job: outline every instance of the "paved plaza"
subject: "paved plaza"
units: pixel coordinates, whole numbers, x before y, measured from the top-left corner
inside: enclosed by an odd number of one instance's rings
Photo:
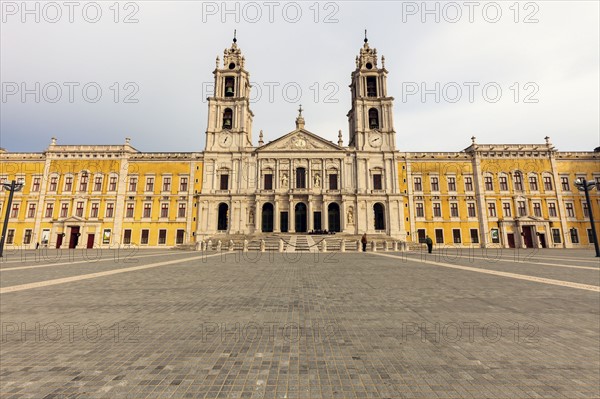
[[[61,251],[8,251],[0,264],[0,314],[1,318],[0,389],[1,398],[502,398],[600,398],[600,263],[590,250],[439,250],[430,255],[420,252],[336,252],[320,253],[202,252],[150,249],[146,250]]]

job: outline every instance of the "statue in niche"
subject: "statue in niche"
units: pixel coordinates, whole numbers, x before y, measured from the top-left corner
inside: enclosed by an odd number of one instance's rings
[[[349,207],[347,214],[347,223],[350,224],[354,224],[354,218],[353,211],[353,207]]]
[[[318,188],[319,187],[321,186],[321,179],[320,174],[316,173],[314,177],[314,186]]]
[[[249,223],[250,225],[254,224],[254,211],[251,209],[249,212]]]
[[[283,173],[281,179],[281,183],[282,187],[287,187],[288,183],[288,177],[286,173]]]

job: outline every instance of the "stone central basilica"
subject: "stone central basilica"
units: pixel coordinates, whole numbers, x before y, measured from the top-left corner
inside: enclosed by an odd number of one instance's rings
[[[341,130],[337,144],[324,139],[306,129],[301,106],[296,121],[295,129],[274,141],[264,143],[261,131],[257,147],[253,145],[249,74],[245,67],[245,59],[234,38],[232,46],[224,51],[223,60],[217,59],[217,67],[214,72],[215,84],[214,96],[208,99],[208,122],[204,155],[203,185],[199,203],[199,231],[209,235],[222,231],[245,234],[260,232],[302,232],[323,230],[353,234],[381,233],[403,240],[406,233],[403,227],[403,198],[398,185],[398,164],[393,116],[393,98],[388,95],[386,86],[387,70],[379,61],[376,49],[371,48],[366,38],[357,60],[351,80],[352,105],[348,114],[349,126],[349,145],[344,147]]]

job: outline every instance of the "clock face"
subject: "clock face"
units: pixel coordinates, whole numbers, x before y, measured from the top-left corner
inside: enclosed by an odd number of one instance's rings
[[[379,134],[371,134],[369,138],[369,143],[372,147],[377,148],[381,147],[382,143],[383,143],[382,136]]]
[[[228,147],[232,144],[233,140],[231,135],[226,133],[222,134],[219,140],[220,147],[221,146],[225,148]]]

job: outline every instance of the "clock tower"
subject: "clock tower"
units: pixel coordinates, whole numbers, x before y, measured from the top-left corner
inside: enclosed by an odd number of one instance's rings
[[[208,124],[206,132],[206,140],[205,151],[239,151],[253,147],[251,138],[253,113],[250,109],[250,91],[249,74],[245,67],[245,59],[237,44],[237,40],[234,33],[233,43],[230,48],[224,50],[223,63],[217,56],[216,67],[214,71],[214,95],[208,98]]]
[[[351,87],[352,107],[347,116],[349,121],[350,146],[363,151],[395,151],[395,133],[393,123],[393,98],[387,95],[387,71],[384,64],[385,58],[381,56],[381,67],[378,66],[377,50],[370,48],[365,32],[364,44],[356,58],[356,68],[351,77]]]

